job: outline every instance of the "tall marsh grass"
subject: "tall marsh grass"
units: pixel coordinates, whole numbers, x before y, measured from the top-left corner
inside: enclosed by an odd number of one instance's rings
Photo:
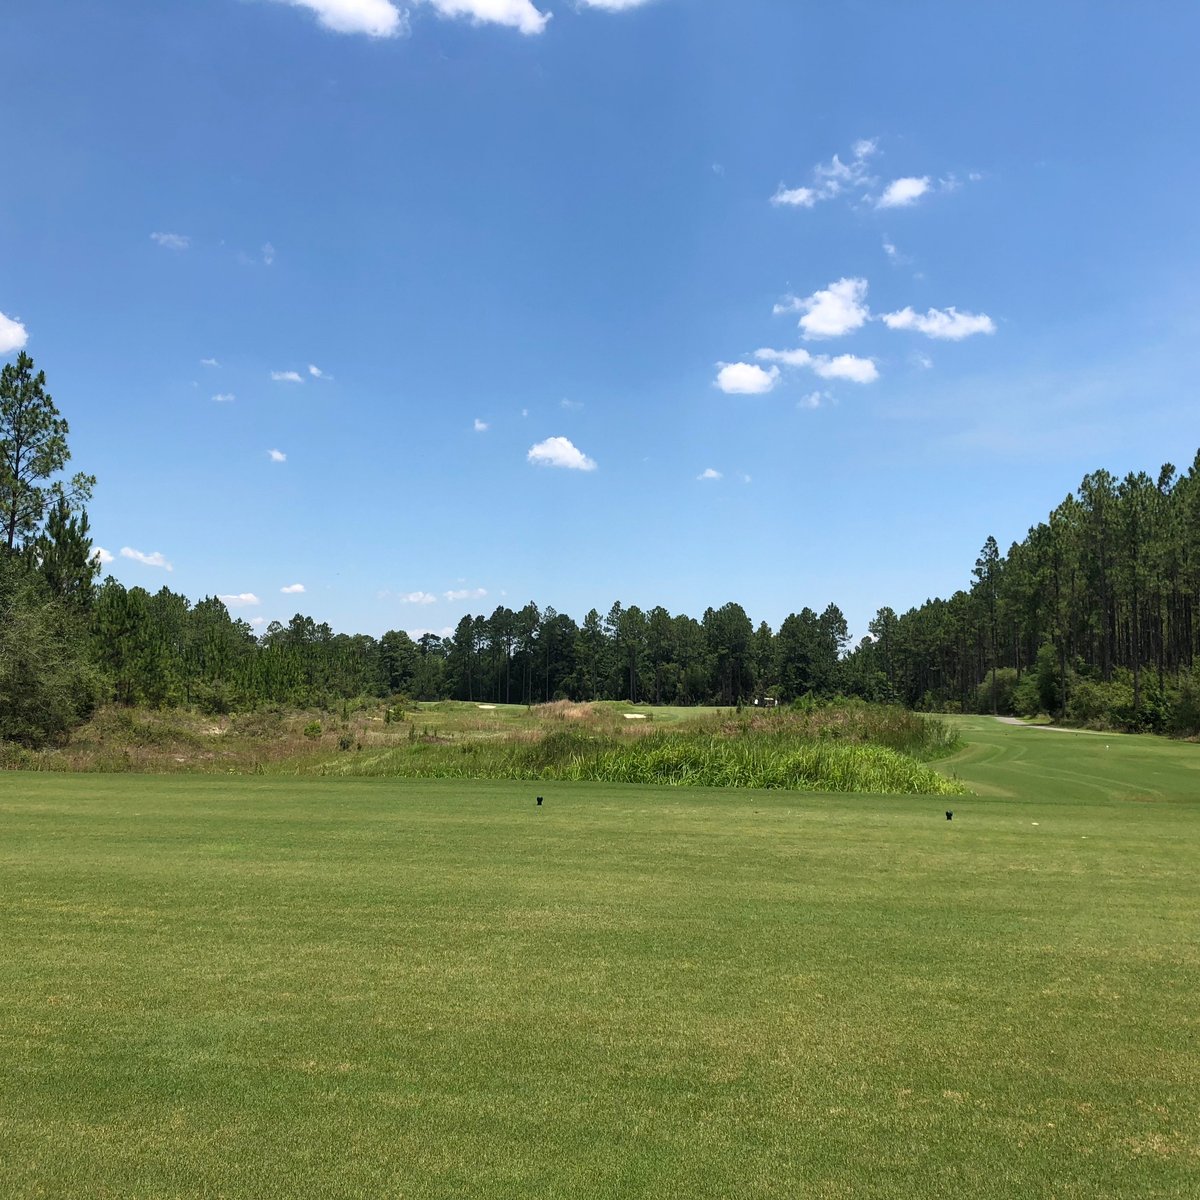
[[[964,790],[918,761],[945,753],[954,745],[954,733],[942,723],[898,710],[877,710],[863,704],[815,713],[721,714],[684,729],[612,732],[581,721],[574,727],[558,726],[533,738],[518,736],[502,740],[446,742],[420,741],[380,752],[325,762],[318,769],[321,774],[611,782],[735,788],[777,788],[797,790],[952,795]]]

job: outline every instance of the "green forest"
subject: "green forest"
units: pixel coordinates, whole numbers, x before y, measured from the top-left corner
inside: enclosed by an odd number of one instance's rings
[[[617,602],[576,617],[534,604],[463,617],[450,637],[346,634],[301,614],[257,633],[214,596],[195,602],[164,587],[155,593],[99,576],[85,509],[97,481],[83,473],[67,477],[69,429],[32,360],[23,352],[0,375],[0,739],[32,746],[60,743],[100,705],[187,706],[222,714],[268,705],[324,707],[363,695],[533,704],[556,700],[616,699],[649,704],[734,706],[847,696],[930,711],[1052,716],[1076,724],[1188,736],[1200,733],[1200,453],[1185,473],[1165,464],[1156,474],[1094,472],[1006,553],[988,536],[973,565],[964,562],[964,589],[901,614],[881,607],[858,645],[850,645],[846,618],[835,603],[793,612],[774,630],[733,601],[697,616]]]

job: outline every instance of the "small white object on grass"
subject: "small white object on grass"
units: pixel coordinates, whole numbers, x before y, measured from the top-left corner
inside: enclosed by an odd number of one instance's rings
[[[1041,823],[1037,822],[1032,822],[1031,824],[1034,826],[1037,826]]]
[[[646,714],[636,713],[625,713],[623,715],[626,720],[643,720],[647,719]]]

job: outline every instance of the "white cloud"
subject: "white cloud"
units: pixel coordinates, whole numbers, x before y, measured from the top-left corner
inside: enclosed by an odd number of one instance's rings
[[[606,11],[623,11],[639,7],[649,2],[649,0],[581,0],[585,6]]]
[[[422,591],[416,591],[404,594],[401,594],[398,598],[401,603],[425,605],[436,603],[437,597],[433,594]]]
[[[976,334],[993,334],[996,328],[992,319],[987,315],[961,312],[952,306],[945,310],[931,308],[924,314],[917,313],[909,306],[897,312],[883,314],[881,319],[891,330],[913,330],[932,338],[944,340],[960,340]]]
[[[227,608],[251,607],[260,605],[261,601],[255,594],[248,592],[239,594],[218,594],[217,598],[221,600]]]
[[[564,410],[574,411],[583,410],[585,402],[573,400],[568,398],[562,398],[559,405]]]
[[[261,249],[262,260],[264,265],[271,266],[276,258],[276,251],[271,242],[265,242]]]
[[[478,418],[476,418],[473,423],[474,432],[481,433],[488,431],[490,427],[488,423]]]
[[[28,339],[27,330],[22,323],[0,312],[0,354],[6,354],[12,351],[22,349],[26,344]]]
[[[753,364],[739,362],[731,364],[718,364],[720,368],[714,385],[727,394],[765,394],[773,389],[779,377],[779,369],[773,366],[767,370]]]
[[[267,451],[267,454],[270,460],[275,463],[284,463],[287,459],[287,454],[277,449],[272,449]]]
[[[235,394],[231,393],[219,393],[212,396],[212,401],[219,403],[230,403],[236,400]]]
[[[294,584],[283,586],[280,590],[282,594],[288,595],[305,593],[306,589],[304,584],[300,583],[294,583]]]
[[[489,594],[486,588],[476,588],[474,589],[465,589],[449,590],[444,593],[444,598],[449,602],[459,602],[465,600],[475,600],[484,598]]]
[[[266,624],[266,618],[261,616],[256,616],[249,619],[249,624],[254,627],[259,627]]]
[[[179,251],[188,249],[190,245],[190,236],[173,233],[155,232],[150,234],[150,238],[161,247],[172,250]]]
[[[335,32],[350,34],[364,34],[371,37],[382,38],[398,36],[406,32],[408,27],[407,15],[388,0],[282,0],[294,7],[302,7],[316,14],[320,24]]]
[[[543,14],[528,0],[424,0],[441,15],[449,17],[467,17],[475,24],[493,23],[513,28],[526,35],[540,34],[550,19],[550,14]]]
[[[164,569],[169,572],[173,571],[173,565],[167,561],[162,553],[157,551],[147,554],[129,547],[123,547],[119,552],[120,556],[136,561],[147,566]]]
[[[429,634],[445,639],[453,636],[455,631],[453,627],[447,626],[440,629],[436,629],[419,628],[406,630],[411,639],[416,642],[422,637]]]
[[[858,383],[868,383],[876,381],[880,376],[873,359],[845,354],[828,359],[821,355],[813,359],[813,370],[821,377],[827,379],[840,379]]]
[[[800,187],[787,189],[782,183],[776,192],[771,198],[771,204],[778,206],[788,206],[809,208],[814,207],[818,199],[818,195],[814,189],[807,187]]]
[[[818,339],[839,337],[859,329],[870,316],[865,302],[868,286],[867,280],[859,278],[843,278],[807,297],[791,297],[783,303],[775,306],[775,314],[798,311],[803,313],[799,323],[806,339]]]
[[[900,255],[896,246],[885,238],[882,244],[883,249],[889,260],[895,263],[900,261]]]
[[[701,474],[697,476],[697,480],[708,481],[715,481],[723,478],[722,473],[712,468],[706,468]]]
[[[918,353],[913,355],[913,364],[924,370],[928,370],[933,368],[934,362],[932,358],[924,354]]]
[[[98,561],[100,565],[108,565],[115,561],[115,557],[103,547],[95,547],[92,555],[92,559]]]
[[[896,179],[889,184],[877,202],[877,207],[882,208],[902,207],[912,205],[930,190],[930,180],[928,176],[922,177],[907,177]]]
[[[298,371],[271,371],[271,380],[278,382],[284,382],[300,384],[303,383],[303,379]]]
[[[814,391],[801,398],[797,403],[797,408],[808,409],[815,409],[820,407],[827,398],[825,394],[819,391]]]
[[[772,205],[811,208],[818,202],[833,199],[852,187],[870,186],[873,182],[869,174],[869,159],[876,153],[877,143],[872,139],[861,139],[854,143],[850,160],[844,163],[836,153],[828,163],[817,164],[811,170],[812,186],[791,188],[781,184],[771,199]]]
[[[761,360],[796,367],[808,367],[823,379],[841,379],[859,383],[874,382],[880,376],[873,360],[846,354],[831,358],[824,355],[813,355],[803,349],[781,351],[765,348],[757,351],[755,356]]]
[[[527,459],[531,464],[576,470],[589,471],[595,470],[597,466],[595,461],[576,448],[570,440],[564,437],[557,436],[548,438],[531,447],[527,454]]]
[[[309,364],[307,370],[310,377],[318,379],[323,378],[331,378],[320,368],[314,364]]]
[[[212,368],[220,368],[220,362],[214,358],[205,358],[200,360],[200,365]]]

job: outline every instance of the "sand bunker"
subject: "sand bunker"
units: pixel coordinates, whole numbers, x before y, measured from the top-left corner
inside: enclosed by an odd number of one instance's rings
[[[625,713],[623,715],[626,720],[647,720],[647,714],[636,713]]]
[[[496,709],[497,705],[493,704],[477,704],[477,709],[487,710],[491,710]]]

